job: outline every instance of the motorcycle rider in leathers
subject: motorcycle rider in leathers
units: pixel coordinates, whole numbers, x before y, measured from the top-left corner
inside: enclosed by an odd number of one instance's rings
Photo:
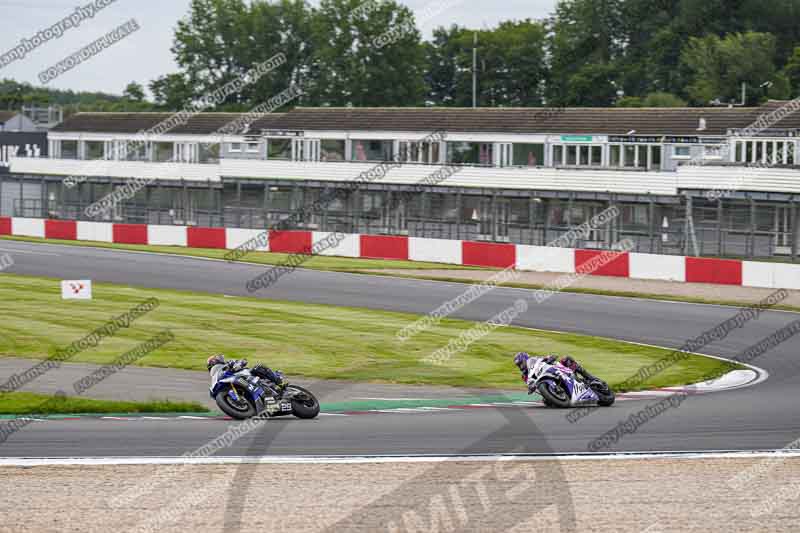
[[[514,363],[522,373],[522,379],[527,385],[530,374],[537,363],[541,361],[551,365],[555,364],[558,358],[554,355],[539,357],[532,357],[528,354],[524,352],[518,352],[514,358]],[[574,359],[569,356],[565,356],[559,361],[561,365],[569,369],[582,378],[587,385],[593,388],[593,384],[604,383],[599,379],[591,374]]]

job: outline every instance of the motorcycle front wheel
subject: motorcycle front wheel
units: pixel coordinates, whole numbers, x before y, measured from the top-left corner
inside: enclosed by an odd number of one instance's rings
[[[595,391],[598,397],[598,405],[602,407],[608,407],[612,406],[615,402],[615,393],[611,389],[606,386],[606,390],[600,391]]]
[[[555,407],[566,408],[570,407],[570,396],[560,383],[554,380],[546,380],[539,383],[537,387],[538,392],[542,395],[546,403],[549,402]]]
[[[290,385],[286,388],[297,393],[291,398],[292,410],[292,414],[298,418],[303,419],[312,419],[317,417],[320,411],[320,406],[318,401],[314,395],[306,389],[295,385]]]
[[[244,420],[252,417],[256,415],[256,409],[251,402],[241,395],[238,395],[238,401],[230,397],[229,393],[231,389],[228,387],[219,392],[215,399],[218,406],[224,413],[232,418],[239,420]]]

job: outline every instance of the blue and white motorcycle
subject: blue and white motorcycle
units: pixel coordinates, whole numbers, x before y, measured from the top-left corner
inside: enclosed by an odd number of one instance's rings
[[[314,394],[302,387],[292,384],[287,385],[282,392],[275,384],[252,373],[246,366],[246,361],[241,365],[227,365],[212,378],[210,394],[222,411],[233,419],[244,420],[265,413],[270,417],[293,415],[302,419],[313,419],[320,413],[320,405]]]
[[[553,407],[568,408],[586,405],[612,406],[615,401],[615,394],[606,383],[598,379],[588,384],[578,377],[573,370],[559,363],[550,364],[540,359],[535,365],[529,376],[528,383],[529,393],[538,392],[543,398],[546,406]]]

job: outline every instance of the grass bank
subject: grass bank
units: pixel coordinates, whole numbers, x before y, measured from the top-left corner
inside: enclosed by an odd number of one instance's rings
[[[118,413],[200,413],[208,411],[205,407],[197,403],[189,402],[156,401],[141,402],[110,401],[73,397],[60,397],[24,392],[14,392],[10,393],[0,393],[0,415],[41,415],[87,413],[99,414]]]
[[[150,297],[159,298],[159,307],[134,321],[130,327],[78,354],[72,361],[106,364],[165,329],[171,329],[176,339],[135,362],[143,366],[205,370],[205,361],[210,353],[222,352],[231,357],[261,361],[292,376],[409,384],[447,385],[460,387],[519,388],[519,376],[511,361],[512,353],[522,350],[539,353],[569,354],[580,360],[589,370],[613,384],[623,381],[638,369],[665,356],[670,351],[589,336],[535,331],[513,327],[497,329],[441,365],[426,364],[422,359],[475,325],[471,322],[447,319],[404,342],[395,336],[400,329],[420,318],[416,315],[354,308],[286,302],[252,298],[237,298],[169,290],[150,290],[107,284],[95,284],[93,301],[62,301],[58,280],[0,273],[0,298],[7,303],[0,325],[0,356],[45,358]],[[713,359],[693,356],[670,367],[641,386],[647,388],[684,384],[727,372],[731,366]]]

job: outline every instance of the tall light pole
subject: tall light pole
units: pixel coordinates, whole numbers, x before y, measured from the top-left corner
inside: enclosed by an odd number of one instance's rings
[[[476,31],[474,34],[473,61],[473,69],[472,67],[473,75],[473,108],[477,108],[477,55],[478,35]]]

